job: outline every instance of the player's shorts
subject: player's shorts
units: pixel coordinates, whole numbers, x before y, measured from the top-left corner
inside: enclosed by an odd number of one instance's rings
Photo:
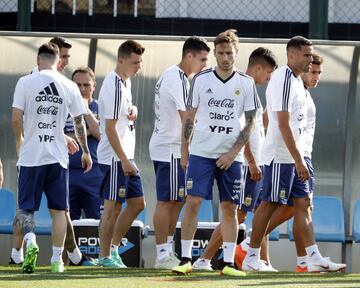
[[[69,187],[70,209],[70,216],[72,220],[76,220],[81,218],[82,209],[83,210],[87,218],[96,219],[100,219],[100,208],[102,204],[102,200],[100,196],[100,190],[103,177],[102,173],[97,163],[95,163],[89,172],[85,173],[83,169],[69,169]]]
[[[191,195],[200,197],[204,199],[209,199],[209,194],[211,196],[214,179],[217,181],[220,202],[226,201],[230,201],[238,205],[242,204],[242,182],[241,169],[242,163],[235,160],[228,170],[222,170],[216,166],[217,159],[212,159],[194,155],[190,155],[188,167],[186,175],[186,185],[187,195]]]
[[[58,163],[50,164],[39,166],[30,167],[20,166],[18,184],[18,202],[20,210],[38,211],[41,203],[42,193],[44,192],[47,198],[49,209],[60,210],[67,210],[69,206],[69,193],[68,186],[69,182],[68,177],[68,170],[64,168]]]
[[[298,177],[294,164],[290,164],[278,163],[271,162],[271,165],[264,165],[264,174],[263,187],[262,200],[264,201],[277,203],[282,204],[287,204],[290,197],[291,198],[301,198],[308,197],[310,192],[309,187],[308,181],[301,181]]]
[[[308,157],[304,157],[304,159],[307,165],[307,167],[309,171],[310,177],[308,181],[309,185],[309,188],[310,192],[308,196],[310,197],[311,201],[311,207],[312,205],[312,199],[314,190],[315,182],[314,170],[311,159]],[[287,205],[292,206],[294,205],[293,202],[292,198],[291,197],[288,201]]]
[[[251,179],[250,180],[251,175],[249,170],[249,166],[243,166],[244,172],[243,188],[244,200],[241,206],[241,210],[248,212],[253,211],[255,207],[259,206],[261,200],[261,198],[259,202],[259,196],[262,190],[263,183],[263,178],[259,181],[255,181]],[[259,166],[262,172],[263,174],[263,166]]]
[[[119,161],[113,161],[111,165],[99,164],[101,170],[103,174],[103,178],[101,186],[101,193],[102,199],[107,200],[114,200],[118,202],[125,203],[126,199],[140,197],[144,196],[140,173],[134,176],[125,176],[122,169],[121,162]],[[134,161],[130,160],[134,164],[136,165]]]
[[[156,178],[156,183],[157,201],[182,201],[185,196],[185,174],[180,164],[180,160],[172,157],[170,162],[154,161],[154,167]]]

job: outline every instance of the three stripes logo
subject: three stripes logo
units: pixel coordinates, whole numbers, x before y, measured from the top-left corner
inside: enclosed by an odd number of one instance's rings
[[[61,98],[57,89],[54,82],[52,82],[42,90],[41,90],[35,98],[35,101],[38,102],[47,102],[61,104],[63,103],[63,99]]]

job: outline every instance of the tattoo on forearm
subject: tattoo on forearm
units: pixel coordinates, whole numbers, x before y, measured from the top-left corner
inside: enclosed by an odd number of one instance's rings
[[[69,217],[67,217],[67,225],[66,236],[64,245],[66,250],[72,252],[76,247],[75,235],[74,232],[73,227],[71,224]]]
[[[34,212],[30,211],[19,210],[14,220],[14,227],[18,221],[21,228],[23,235],[24,235],[30,232],[34,232],[35,226],[34,216]]]
[[[186,119],[186,121],[184,125],[185,125],[184,128],[184,136],[187,141],[190,139],[193,131],[194,124],[192,120],[190,119]]]
[[[254,127],[255,120],[256,110],[252,110],[250,111],[246,111],[245,114],[245,120],[246,122],[244,127],[241,131],[234,145],[234,147],[239,148],[241,149],[248,141],[251,133]]]
[[[89,153],[89,151],[87,143],[86,128],[84,122],[82,114],[81,116],[74,117],[74,122],[75,134],[78,142],[81,147],[83,152],[85,153]]]

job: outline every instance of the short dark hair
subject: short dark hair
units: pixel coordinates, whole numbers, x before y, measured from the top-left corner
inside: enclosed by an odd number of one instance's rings
[[[72,46],[68,40],[63,37],[55,36],[57,37],[52,38],[49,42],[56,44],[59,48],[59,49],[63,48],[67,48],[68,49],[72,48]]]
[[[182,57],[184,57],[187,53],[191,52],[192,53],[197,53],[202,51],[206,51],[208,52],[210,51],[210,47],[207,44],[205,39],[200,37],[194,36],[188,38],[186,38],[188,39],[184,42],[182,50]]]
[[[313,45],[311,41],[308,39],[304,37],[300,36],[294,36],[288,41],[286,49],[287,49],[287,51],[291,48],[296,48],[294,49],[300,50],[301,48],[301,46],[311,46]]]
[[[239,43],[239,39],[237,35],[236,36],[237,30],[235,29],[229,29],[225,31],[218,34],[215,39],[214,42],[214,44],[215,46],[219,44],[224,43],[234,44],[235,46]]]
[[[118,58],[129,58],[132,52],[138,55],[142,55],[144,53],[145,49],[141,44],[133,40],[127,40],[119,46],[118,51]]]
[[[277,58],[273,52],[267,48],[261,47],[257,47],[250,55],[249,57],[248,68],[257,64],[261,64],[262,65],[267,64],[271,66],[275,69],[278,67],[278,63]]]
[[[50,43],[45,43],[41,45],[38,49],[38,56],[45,54],[46,54],[50,55],[55,56],[59,55],[59,50],[58,46],[54,44],[49,42]]]
[[[324,60],[323,59],[321,56],[315,53],[314,53],[312,57],[313,57],[312,65],[313,64],[318,65],[322,65]]]
[[[73,80],[75,74],[80,73],[89,74],[91,78],[95,83],[96,81],[96,79],[94,71],[89,67],[80,67],[73,71],[71,79]]]

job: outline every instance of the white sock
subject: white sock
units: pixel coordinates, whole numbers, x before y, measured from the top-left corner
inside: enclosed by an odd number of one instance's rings
[[[76,264],[80,263],[80,262],[82,258],[82,254],[78,247],[77,247],[72,251],[74,252],[67,251],[68,256],[72,263]]]
[[[250,259],[254,259],[255,260],[256,258],[260,259],[260,255],[259,257],[260,252],[260,248],[253,248],[249,246],[247,253],[247,256],[246,257]]]
[[[60,247],[52,246],[52,249],[53,253],[51,259],[51,263],[53,263],[57,261],[58,262],[62,263],[62,255],[64,248],[65,247]]]
[[[302,267],[306,266],[307,262],[307,258],[309,257],[306,256],[297,256],[297,266],[301,266]]]
[[[236,242],[223,242],[223,252],[224,258],[223,258],[225,263],[234,263],[234,259],[235,253]]]
[[[20,263],[24,261],[24,257],[23,248],[18,248],[20,249],[14,248],[12,248],[11,253],[11,257],[15,263],[19,264]]]
[[[117,253],[118,255],[118,250],[119,246],[117,245],[111,244],[110,252],[113,253]]]
[[[26,245],[27,248],[30,244],[36,244],[36,236],[33,232],[29,232],[24,235],[24,238]]]
[[[167,248],[169,252],[170,255],[173,254],[173,245],[174,241],[173,238],[174,240],[174,235],[170,236],[168,236],[167,239],[168,248]]]
[[[243,251],[247,252],[250,246],[249,247],[250,243],[250,238],[249,236],[245,238],[240,244],[242,248]]]
[[[169,256],[168,245],[168,243],[162,243],[164,244],[160,244],[156,245],[157,255],[157,259],[160,260],[164,259],[164,258]]]
[[[182,256],[187,258],[192,259],[192,252],[193,240],[181,240]]]
[[[318,249],[317,243],[313,245],[309,246],[305,248],[308,258],[308,260],[313,262],[315,261],[322,260],[323,257]]]

